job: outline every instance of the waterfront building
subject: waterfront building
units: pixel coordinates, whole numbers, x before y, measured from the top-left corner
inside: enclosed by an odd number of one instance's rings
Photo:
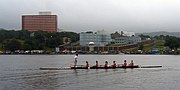
[[[103,29],[102,31],[98,31],[94,33],[92,32],[81,32],[80,35],[80,45],[83,46],[89,46],[89,42],[93,42],[95,47],[98,46],[105,46],[111,42],[111,38],[110,34],[107,34]]]
[[[33,31],[40,31],[53,32],[57,32],[57,15],[51,15],[51,12],[39,12],[39,15],[23,15],[22,18],[22,30]]]
[[[136,43],[141,42],[141,38],[137,36],[130,36],[132,37],[128,36],[120,36],[122,37],[118,37],[112,40],[112,43],[115,44],[120,44],[124,45],[131,44],[138,44]]]
[[[118,32],[114,32],[116,33],[112,34],[112,42],[110,43],[115,44],[119,44],[123,45],[132,44],[138,44],[136,43],[141,42],[141,38],[139,36],[135,36],[135,33],[131,32],[130,33],[128,32],[121,32],[121,34],[118,33]]]

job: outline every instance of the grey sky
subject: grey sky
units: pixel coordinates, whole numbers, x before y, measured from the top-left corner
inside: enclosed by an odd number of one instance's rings
[[[58,28],[66,30],[76,31],[79,32],[83,31],[94,30],[95,31],[104,29],[105,30],[111,32],[125,30],[123,31],[142,32],[165,31],[180,31],[180,0],[0,0],[0,28],[11,29],[21,29],[21,15],[30,14],[38,14],[39,11],[50,11],[54,14],[58,14]]]

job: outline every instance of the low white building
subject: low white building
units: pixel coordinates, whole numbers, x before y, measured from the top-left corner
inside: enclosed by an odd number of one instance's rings
[[[141,38],[139,36],[135,36],[135,34],[136,33],[132,32],[121,31],[121,32],[119,35],[118,32],[114,33],[113,37],[112,35],[113,38],[111,43],[114,44],[119,44],[124,45],[131,44],[135,44],[139,42],[141,42]]]
[[[141,42],[141,38],[137,36],[130,36],[132,37],[128,36],[122,36],[118,37],[112,40],[112,43],[115,44],[120,44],[124,45],[131,44],[138,44],[136,43]]]
[[[103,29],[102,31],[98,31],[94,33],[92,32],[81,32],[80,35],[80,45],[83,46],[89,46],[89,42],[94,42],[94,46],[104,46],[110,43],[111,42],[111,38],[110,34],[105,33],[105,32]]]

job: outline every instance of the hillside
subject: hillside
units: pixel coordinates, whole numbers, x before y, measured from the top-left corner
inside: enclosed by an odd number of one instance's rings
[[[164,35],[164,36],[168,35],[171,36],[180,37],[180,32],[172,32],[160,31],[161,32],[157,32],[143,33],[137,33],[137,35],[142,35],[140,34],[147,35],[148,35],[152,37],[157,36]]]

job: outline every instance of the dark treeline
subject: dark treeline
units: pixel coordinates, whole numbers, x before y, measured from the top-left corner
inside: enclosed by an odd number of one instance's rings
[[[54,33],[42,32],[31,32],[25,31],[19,30],[21,31],[9,30],[0,30],[0,50],[11,50],[9,51],[18,50],[29,50],[42,49],[40,50],[49,49],[54,49],[54,48],[64,44],[63,41],[63,37],[70,38],[65,41],[72,43],[75,42],[79,40],[79,34],[72,32],[58,32]]]
[[[166,46],[170,48],[170,49],[174,49],[177,50],[180,46],[180,38],[178,37],[170,36],[166,35],[168,36],[161,35],[159,36],[158,36],[153,37],[159,40],[165,40],[165,42],[164,46]]]

